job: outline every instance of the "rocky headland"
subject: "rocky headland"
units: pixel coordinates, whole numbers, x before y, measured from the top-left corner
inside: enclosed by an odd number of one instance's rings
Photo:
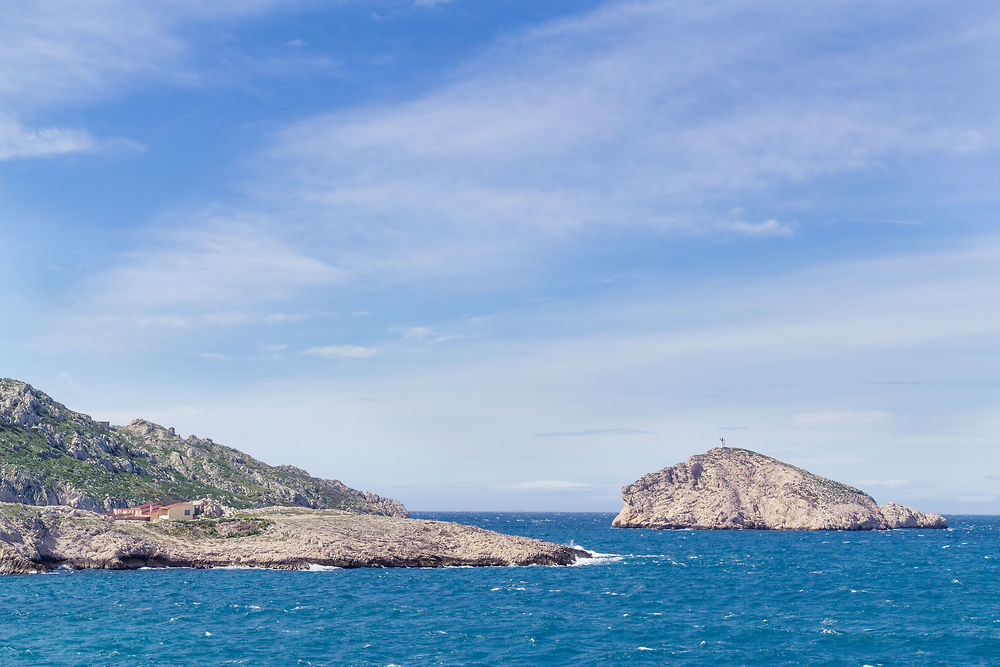
[[[856,488],[825,478],[759,453],[739,448],[715,448],[704,454],[693,456],[686,461],[646,475],[621,489],[625,507],[612,522],[614,527],[670,529],[865,530],[905,528],[947,528],[947,520],[936,514],[927,514],[895,503],[879,506],[871,496]]]
[[[284,505],[406,517],[406,508],[396,500],[353,489],[339,481],[318,478],[295,466],[270,466],[238,450],[204,438],[179,436],[174,430],[139,418],[122,427],[96,421],[88,415],[73,411],[27,383],[0,378],[0,501],[42,505],[61,505],[101,512],[148,502],[168,503],[209,496],[227,505],[242,508]]]
[[[199,520],[146,522],[115,520],[108,516],[69,507],[0,503],[0,574],[41,572],[57,568],[137,569],[144,567],[183,567],[206,568],[230,566],[284,569],[307,569],[321,565],[346,568],[541,565],[568,565],[591,555],[586,551],[530,538],[511,536],[455,523],[286,506],[241,510],[219,506]]]

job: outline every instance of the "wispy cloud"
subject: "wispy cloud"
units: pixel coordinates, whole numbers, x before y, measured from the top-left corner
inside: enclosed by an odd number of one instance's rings
[[[856,482],[856,487],[863,489],[873,488],[882,489],[897,489],[907,487],[912,483],[908,480],[894,479],[882,480],[874,479],[876,480],[864,480]]]
[[[402,338],[421,342],[434,343],[441,343],[460,339],[461,335],[454,333],[443,333],[435,327],[423,326],[397,326],[391,328],[390,332],[397,334]]]
[[[590,485],[578,482],[557,480],[536,480],[504,485],[501,488],[530,491],[532,490],[543,491],[556,491],[581,489],[589,487]]]
[[[281,240],[250,225],[235,223],[222,223],[173,233],[162,238],[158,249],[136,253],[123,265],[103,278],[99,295],[103,302],[120,307],[144,306],[156,309],[187,305],[208,306],[212,308],[239,303],[266,301],[303,286],[330,284],[344,279],[343,272],[326,262],[289,247]]]
[[[650,435],[649,431],[631,428],[613,428],[611,429],[590,429],[578,431],[564,431],[535,433],[535,437],[581,437],[606,436]]]
[[[978,504],[992,503],[997,500],[995,495],[987,494],[978,494],[974,495],[961,495],[957,497],[958,501],[963,503]]]
[[[879,24],[877,14],[829,9],[789,14],[777,5],[689,5],[637,2],[611,4],[588,14],[554,22],[498,42],[442,86],[410,101],[318,115],[285,129],[262,160],[260,190],[301,219],[314,219],[317,238],[337,238],[340,263],[381,278],[501,270],[556,254],[567,237],[616,230],[660,234],[735,234],[765,238],[787,236],[810,223],[799,218],[814,190],[826,188],[830,178],[880,172],[888,160],[918,161],[978,151],[990,145],[988,132],[964,115],[914,108],[893,67],[872,67],[868,51],[817,48],[832,25]],[[928,66],[923,72],[929,79],[955,82],[931,61],[954,41],[968,52],[987,54],[992,45],[968,35],[934,41],[926,54],[909,54]],[[761,202],[770,202],[756,221],[717,222],[736,206],[761,207]]]
[[[736,222],[722,223],[719,225],[720,229],[740,234],[751,236],[789,236],[793,234],[794,230],[792,226],[781,223],[773,218],[760,223]]]
[[[94,150],[98,144],[87,131],[63,128],[49,128],[37,130],[30,130],[13,121],[0,117],[0,161],[18,158],[46,157]]]
[[[294,323],[303,321],[309,319],[310,315],[306,313],[272,313],[264,316],[264,321],[269,324],[275,324]]]
[[[886,160],[918,160],[982,150],[992,135],[963,115],[915,111],[890,69],[872,69],[868,54],[815,48],[811,38],[828,34],[828,26],[878,23],[878,16],[827,9],[789,15],[779,7],[709,6],[622,2],[500,39],[438,86],[403,102],[359,106],[313,116],[279,130],[266,150],[252,157],[244,211],[229,211],[219,217],[255,223],[226,225],[204,220],[160,219],[159,226],[189,240],[158,242],[114,263],[91,286],[93,313],[106,314],[105,304],[140,317],[178,317],[200,322],[208,311],[251,309],[249,321],[298,304],[260,305],[282,296],[293,302],[312,291],[363,281],[379,286],[434,279],[436,293],[515,283],[583,246],[596,247],[606,238],[709,234],[759,238],[764,243],[809,231],[808,216],[799,217],[812,191],[831,177],[880,171]],[[170,27],[203,15],[186,4],[182,16],[161,24],[142,16],[148,45],[129,39],[119,48],[138,55],[118,72],[92,67],[96,87],[112,90],[140,70],[150,77],[161,57],[180,70],[190,46]],[[455,333],[421,334],[425,326],[414,326],[408,335],[414,340],[445,341]],[[966,34],[960,46],[973,55],[993,44]],[[103,62],[106,52],[86,38],[82,51]],[[79,87],[64,81],[51,95],[84,94]],[[955,36],[928,45],[929,52],[946,51]],[[213,10],[223,16],[241,12],[235,3]],[[934,81],[948,74],[931,66],[923,72]],[[794,199],[797,210],[772,210]],[[720,104],[719,99],[740,99],[741,105]],[[443,283],[441,276],[471,278]]]
[[[228,327],[257,322],[277,323],[297,316],[272,313],[276,303],[305,289],[332,285],[344,280],[344,272],[322,260],[289,247],[285,242],[256,226],[241,223],[211,222],[202,227],[167,231],[154,236],[144,249],[123,257],[119,265],[82,283],[76,306],[57,316],[62,323],[60,330],[72,330],[72,335],[54,334],[49,342],[62,346],[119,346],[142,330],[142,341],[157,342],[156,329],[182,329],[197,326]]]
[[[377,352],[377,348],[354,345],[332,345],[328,346],[312,347],[302,351],[305,355],[318,357],[335,360],[354,359],[363,359],[373,357]]]
[[[793,415],[791,419],[792,424],[810,426],[867,424],[885,422],[889,417],[888,412],[867,410],[869,411],[828,411],[801,413]]]
[[[185,38],[185,32],[192,24],[236,18],[256,13],[272,4],[271,0],[253,0],[243,3],[225,1],[199,7],[198,3],[182,2],[159,5],[134,3],[123,0],[107,0],[85,6],[70,0],[44,0],[20,5],[5,5],[0,14],[0,79],[0,160],[43,157],[100,150],[138,150],[142,146],[131,140],[120,138],[95,138],[86,128],[32,127],[23,120],[36,115],[40,111],[96,99],[105,100],[127,87],[152,83],[189,84],[198,78],[190,59],[195,49]]]

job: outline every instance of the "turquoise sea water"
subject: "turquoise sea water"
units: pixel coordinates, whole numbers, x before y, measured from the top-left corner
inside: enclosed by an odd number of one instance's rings
[[[577,544],[605,555],[588,565],[568,567],[458,568],[438,570],[340,570],[309,572],[213,570],[82,571],[0,578],[0,665],[155,665],[214,664],[280,665],[592,664],[717,664],[943,665],[1000,663],[1000,517],[948,517],[952,529],[854,533],[611,530],[611,514],[422,513],[421,517],[454,520],[506,532]]]

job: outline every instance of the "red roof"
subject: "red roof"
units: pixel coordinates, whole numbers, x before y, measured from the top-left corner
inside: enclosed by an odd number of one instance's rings
[[[114,510],[119,512],[134,511],[146,512],[161,508],[164,506],[157,503],[147,503],[141,505],[125,508],[117,508]]]

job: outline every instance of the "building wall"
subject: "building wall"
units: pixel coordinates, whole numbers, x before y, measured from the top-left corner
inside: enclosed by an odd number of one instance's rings
[[[166,518],[170,520],[189,520],[194,518],[194,505],[190,503],[183,503],[173,507],[166,508]]]

